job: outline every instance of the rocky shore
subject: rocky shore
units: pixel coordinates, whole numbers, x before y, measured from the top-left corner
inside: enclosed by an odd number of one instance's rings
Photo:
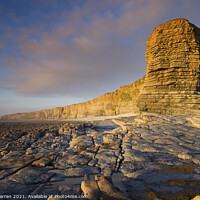
[[[1,136],[0,149],[0,198],[9,199],[17,198],[20,199],[46,199],[57,194],[57,198],[80,199],[86,199],[86,195],[89,199],[131,199],[135,200],[156,199],[182,199],[189,200],[200,194],[200,117],[191,115],[178,115],[174,116],[153,114],[144,113],[136,116],[94,121],[69,122],[59,121],[0,122],[0,132]]]

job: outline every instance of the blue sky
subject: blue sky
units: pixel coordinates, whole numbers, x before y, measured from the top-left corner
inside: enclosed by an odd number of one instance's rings
[[[85,101],[115,90],[124,85],[129,84],[145,75],[146,68],[145,55],[145,44],[149,35],[157,25],[176,18],[185,18],[200,28],[200,16],[199,12],[200,4],[200,0],[89,0],[0,0],[0,35],[1,39],[0,48],[0,116],[6,114],[39,110],[68,105]]]

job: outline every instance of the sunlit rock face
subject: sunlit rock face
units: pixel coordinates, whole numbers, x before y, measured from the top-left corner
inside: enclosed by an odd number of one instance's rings
[[[147,43],[146,58],[147,66],[146,77],[143,90],[139,96],[137,101],[137,105],[141,111],[143,111],[166,114],[195,114],[199,113],[200,103],[199,93],[200,91],[200,29],[185,19],[176,19],[160,25],[155,28],[153,32],[149,37]]]
[[[108,93],[92,100],[83,103],[75,104],[68,106],[64,107],[60,107],[52,109],[34,112],[23,113],[19,113],[10,115],[6,115],[1,118],[6,119],[71,119],[91,117],[105,116],[122,114],[127,113],[135,113],[140,112],[136,104],[136,101],[143,87],[143,82],[144,84],[145,77],[138,80],[129,85],[123,86],[114,92]]]

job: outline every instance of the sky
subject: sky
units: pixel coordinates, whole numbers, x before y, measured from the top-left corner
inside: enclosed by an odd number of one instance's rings
[[[146,72],[145,52],[146,48],[145,43],[155,27],[160,24],[176,18],[185,18],[200,28],[200,0],[0,0],[0,109],[0,116],[7,114],[22,112],[26,112],[53,108],[83,102],[113,91],[124,85],[130,84],[144,76]]]

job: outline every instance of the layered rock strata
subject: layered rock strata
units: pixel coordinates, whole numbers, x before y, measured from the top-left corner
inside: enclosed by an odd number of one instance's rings
[[[176,19],[157,26],[149,37],[146,43],[147,46],[146,55],[147,68],[146,77],[143,90],[139,96],[137,104],[141,112],[142,111],[167,114],[199,114],[200,102],[199,93],[200,95],[200,29],[198,28],[187,20],[183,19]]]
[[[136,105],[136,100],[143,86],[144,81],[145,77],[141,79],[136,81],[132,84],[120,87],[119,89],[111,93],[108,93],[95,99],[83,103],[75,104],[69,106],[63,107],[58,107],[54,109],[32,112],[24,113],[20,113],[2,116],[3,119],[71,119],[91,117],[104,116],[114,115],[133,112],[134,113],[139,111]]]

